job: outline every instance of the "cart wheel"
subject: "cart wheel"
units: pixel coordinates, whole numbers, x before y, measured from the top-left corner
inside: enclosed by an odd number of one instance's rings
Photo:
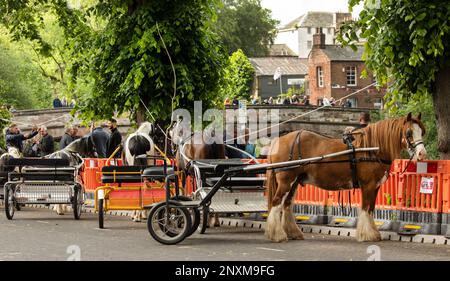
[[[166,202],[162,202],[156,205],[151,210],[147,222],[148,231],[155,240],[163,244],[170,245],[176,244],[184,240],[190,233],[192,226],[191,214],[189,212],[186,207],[181,207],[180,203],[176,201],[169,201],[169,208]],[[171,207],[173,206],[180,206],[178,207]]]
[[[189,211],[191,215],[192,227],[192,228],[188,236],[191,236],[196,231],[199,226],[200,222],[200,211],[197,209],[199,208],[189,208]],[[186,196],[180,195],[177,197],[173,197],[172,200],[185,201],[193,201],[192,198]]]
[[[209,207],[204,207],[201,216],[201,220],[198,227],[198,231],[200,234],[204,234],[208,226],[209,220]]]
[[[74,190],[74,197],[73,199],[72,206],[74,214],[74,218],[77,220],[79,220],[81,216],[83,204],[83,194],[84,196],[83,190],[81,186],[76,186]]]
[[[104,199],[99,199],[98,202],[97,207],[98,205],[98,218],[99,228],[102,229],[104,228]]]
[[[8,220],[12,220],[14,215],[16,202],[15,201],[14,190],[12,186],[10,185],[4,187],[4,200],[6,216]]]
[[[17,211],[21,211],[21,207],[23,206],[25,206],[17,203],[15,203],[15,208]]]

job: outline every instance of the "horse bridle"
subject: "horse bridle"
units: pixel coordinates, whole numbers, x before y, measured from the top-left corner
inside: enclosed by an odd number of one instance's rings
[[[423,139],[418,140],[414,140],[413,135],[412,129],[407,129],[405,135],[405,139],[407,144],[407,148],[410,153],[410,154],[415,155],[417,146],[422,145],[420,144],[424,145]],[[411,140],[412,138],[412,142]]]

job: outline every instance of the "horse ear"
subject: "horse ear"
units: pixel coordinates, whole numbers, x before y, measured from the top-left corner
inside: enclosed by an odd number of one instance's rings
[[[408,122],[412,120],[412,113],[410,113],[412,112],[408,113],[406,121]]]
[[[421,113],[419,113],[419,115],[417,117],[418,120],[421,120]]]

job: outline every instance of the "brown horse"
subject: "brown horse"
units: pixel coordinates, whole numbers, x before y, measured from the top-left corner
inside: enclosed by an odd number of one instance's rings
[[[182,171],[181,175],[182,185],[185,186],[186,180],[186,176],[189,172],[188,164],[191,160],[212,159],[225,159],[225,145],[222,143],[218,143],[209,138],[205,140],[203,132],[199,132],[195,133],[190,137],[184,140],[182,138],[181,134],[177,134],[176,132],[182,132],[176,126],[181,126],[178,122],[170,132],[172,143],[176,148],[175,167],[176,165],[178,171]],[[220,226],[218,214],[214,214],[214,222],[214,226]],[[212,223],[209,220],[209,225]]]
[[[290,239],[303,239],[303,234],[296,223],[291,206],[298,185],[311,184],[327,190],[337,190],[357,188],[362,188],[362,204],[358,220],[356,237],[358,241],[379,241],[381,237],[372,217],[375,206],[375,202],[380,185],[386,180],[389,174],[390,162],[400,157],[402,150],[407,150],[412,158],[422,160],[426,158],[426,151],[422,140],[425,130],[420,113],[417,118],[413,118],[411,113],[406,117],[380,121],[354,132],[354,139],[352,143],[355,148],[380,147],[377,152],[365,153],[357,153],[355,157],[357,159],[355,172],[352,176],[352,169],[350,164],[349,155],[339,156],[331,159],[285,170],[268,170],[267,175],[268,201],[270,211],[265,232],[268,238],[276,243]],[[269,157],[269,163],[275,163],[302,158],[304,159],[347,150],[348,146],[340,139],[333,139],[308,131],[304,130],[290,133],[277,139],[272,145]],[[355,178],[357,184],[354,186]]]

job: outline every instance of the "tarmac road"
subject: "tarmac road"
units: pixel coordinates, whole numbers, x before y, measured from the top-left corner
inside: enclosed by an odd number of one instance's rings
[[[17,213],[12,221],[7,220],[2,206],[0,206],[0,260],[70,260],[78,257],[82,260],[156,260],[161,261],[170,260],[193,261],[213,260],[222,261],[249,261],[344,260],[367,260],[378,256],[382,260],[450,260],[450,245],[441,245],[386,241],[374,243],[358,243],[351,237],[346,237],[311,234],[305,234],[305,241],[290,241],[286,243],[271,243],[265,238],[262,230],[224,227],[208,230],[206,235],[195,234],[178,245],[168,246],[160,244],[152,239],[146,228],[146,223],[135,223],[126,217],[108,217],[104,224],[108,229],[101,230],[97,228],[97,215],[84,212],[80,221],[75,221],[70,213],[60,217],[48,209],[35,209],[27,207]]]

